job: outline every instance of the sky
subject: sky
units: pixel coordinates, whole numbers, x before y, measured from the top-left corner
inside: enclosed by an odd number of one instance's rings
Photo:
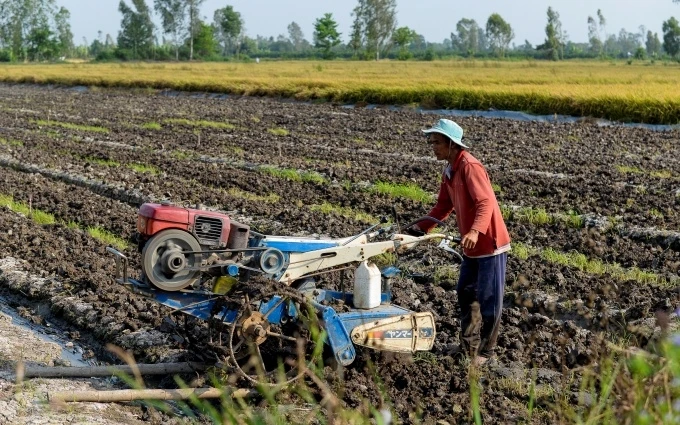
[[[596,17],[597,10],[601,9],[606,21],[606,33],[617,34],[623,27],[629,32],[638,33],[641,25],[662,37],[662,23],[673,15],[680,20],[680,3],[675,3],[671,0],[437,0],[397,0],[397,14],[398,26],[407,26],[423,36],[429,42],[441,42],[455,32],[456,23],[463,18],[475,19],[482,28],[491,13],[499,13],[512,27],[515,33],[514,44],[521,45],[527,40],[533,45],[541,44],[545,40],[546,12],[549,6],[559,13],[563,28],[572,42],[587,42],[587,16]],[[326,13],[333,13],[343,42],[347,42],[352,22],[351,12],[357,4],[357,0],[206,0],[201,7],[201,15],[207,22],[212,23],[214,10],[230,5],[241,14],[244,21],[246,34],[250,37],[288,35],[287,27],[293,21],[299,24],[306,39],[312,42],[314,21]],[[56,0],[56,4],[67,8],[71,14],[71,24],[75,44],[81,45],[85,36],[89,45],[98,35],[98,31],[116,38],[120,27],[121,15],[118,11],[119,0]],[[146,0],[149,7],[153,9],[153,0]],[[130,6],[132,1],[124,0]]]

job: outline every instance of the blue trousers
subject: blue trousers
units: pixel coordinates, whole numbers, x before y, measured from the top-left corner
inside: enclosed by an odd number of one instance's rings
[[[481,258],[475,258],[463,257],[457,289],[460,310],[461,330],[462,331],[461,342],[464,349],[472,355],[491,356],[496,345],[500,327],[504,293],[507,257],[507,253]]]

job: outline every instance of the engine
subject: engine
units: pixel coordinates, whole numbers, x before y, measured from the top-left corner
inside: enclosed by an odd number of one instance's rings
[[[250,235],[250,227],[232,220],[226,214],[205,210],[179,207],[165,201],[161,203],[144,203],[139,210],[137,225],[140,252],[142,252],[142,269],[145,281],[161,289],[168,291],[177,291],[196,284],[205,277],[210,278],[224,274],[223,270],[230,265],[237,263],[244,258]]]

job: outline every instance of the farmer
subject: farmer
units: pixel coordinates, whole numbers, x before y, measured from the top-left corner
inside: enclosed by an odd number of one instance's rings
[[[505,284],[507,253],[510,249],[510,238],[504,222],[488,175],[482,164],[467,151],[468,147],[463,142],[463,129],[456,123],[447,119],[441,119],[431,128],[424,131],[437,159],[448,161],[443,173],[437,202],[428,215],[443,222],[454,211],[457,225],[462,238],[461,242],[464,252],[457,289],[460,313],[462,335],[460,348],[469,353],[474,364],[482,365],[492,356],[499,332]],[[430,220],[422,220],[406,231],[415,235],[429,232],[437,224]]]

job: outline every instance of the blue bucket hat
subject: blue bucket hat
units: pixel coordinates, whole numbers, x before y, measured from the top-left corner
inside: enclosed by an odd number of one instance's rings
[[[453,121],[446,119],[440,119],[432,128],[425,130],[421,130],[426,134],[435,133],[439,133],[447,137],[455,143],[465,149],[469,147],[462,143],[463,130],[458,124]]]

